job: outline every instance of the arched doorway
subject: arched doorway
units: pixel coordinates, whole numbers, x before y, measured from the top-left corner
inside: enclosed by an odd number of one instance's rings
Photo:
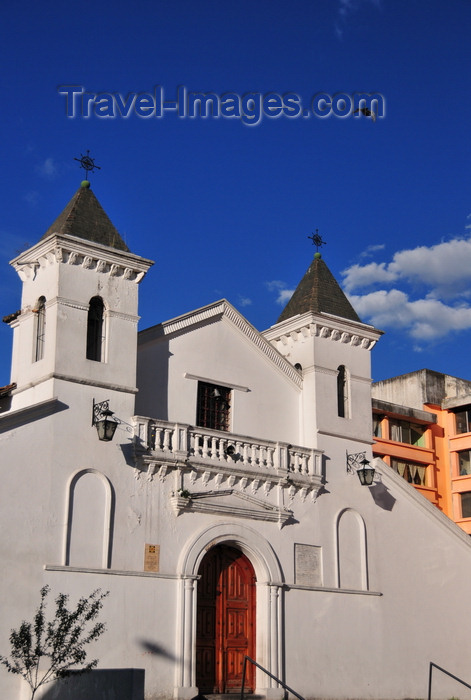
[[[196,656],[196,683],[201,693],[224,693],[240,691],[241,687],[244,655],[255,657],[255,572],[249,559],[238,549],[222,544],[212,548],[203,558],[198,572],[201,577],[198,583],[197,605]],[[254,668],[252,664],[247,665],[246,689],[254,691]]]

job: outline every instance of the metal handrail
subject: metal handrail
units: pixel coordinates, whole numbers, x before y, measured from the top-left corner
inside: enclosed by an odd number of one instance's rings
[[[298,698],[298,700],[304,700],[304,698],[282,681],[271,673],[266,669],[249,656],[245,655],[244,658],[242,679],[242,683],[240,700],[243,700],[244,694],[244,690],[246,674],[246,669],[247,661],[250,662],[283,687],[285,691],[284,696],[286,700],[287,696],[287,691],[289,692]]]
[[[433,667],[457,681],[471,690],[471,685],[470,685],[458,677],[446,670],[434,663],[430,661],[429,672],[428,698],[428,700],[431,700],[432,676]]]

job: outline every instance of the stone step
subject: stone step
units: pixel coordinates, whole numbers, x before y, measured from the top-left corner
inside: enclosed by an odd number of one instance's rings
[[[233,693],[218,694],[206,693],[201,694],[197,696],[198,700],[203,700],[204,698],[207,700],[240,700],[241,696],[240,692]],[[248,694],[244,692],[244,700],[264,700],[264,696],[260,695],[252,694]]]

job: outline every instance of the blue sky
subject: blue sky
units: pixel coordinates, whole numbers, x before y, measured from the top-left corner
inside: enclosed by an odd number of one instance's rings
[[[141,287],[141,329],[225,296],[261,331],[273,324],[316,251],[308,237],[317,229],[325,241],[322,256],[351,299],[361,318],[386,332],[371,355],[375,381],[425,367],[471,380],[468,346],[471,340],[470,51],[471,2],[467,0],[241,0],[149,0],[66,3],[8,2],[3,6],[0,49],[3,65],[1,122],[3,127],[0,250],[1,317],[20,307],[20,281],[7,262],[28,245],[36,243],[78,188],[83,174],[74,158],[89,151],[101,169],[91,174],[92,189],[133,252],[156,261]],[[317,93],[380,93],[386,104],[385,115],[374,122],[369,117],[265,116],[254,126],[234,117],[183,118],[169,111],[161,118],[107,116],[67,117],[65,99],[57,87],[74,84],[93,94],[152,93],[156,84],[163,87],[166,100],[174,100],[179,85],[194,93],[297,95],[305,108]],[[0,323],[0,386],[10,381],[11,329]]]

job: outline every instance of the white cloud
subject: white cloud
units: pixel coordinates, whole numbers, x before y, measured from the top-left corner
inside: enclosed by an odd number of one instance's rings
[[[39,201],[40,197],[39,193],[37,191],[31,190],[30,190],[23,195],[23,199],[30,205],[32,206],[36,206]]]
[[[345,289],[349,292],[370,286],[378,283],[382,284],[403,281],[415,287],[421,285],[428,288],[427,296],[436,298],[440,297],[450,299],[457,296],[467,296],[471,285],[471,238],[457,238],[449,241],[440,243],[429,247],[424,246],[400,251],[394,254],[392,262],[371,263],[364,265],[355,264],[343,271]]]
[[[471,304],[467,301],[471,294],[471,237],[454,239],[429,246],[421,246],[396,252],[390,261],[371,262],[353,265],[343,271],[343,286],[360,318],[382,330],[397,330],[413,339],[416,351],[421,351],[424,344],[440,340],[453,333],[471,329]],[[293,292],[284,281],[275,280],[266,284],[269,290],[277,293],[277,303],[286,304]],[[365,255],[383,250],[385,246],[378,244],[365,249]]]
[[[437,299],[429,298],[411,300],[405,292],[397,289],[387,290],[379,290],[363,296],[349,296],[350,300],[360,317],[368,320],[374,325],[382,329],[393,328],[403,330],[418,341],[427,341],[442,338],[451,332],[471,329],[471,307],[462,304],[454,306],[448,305]]]
[[[369,246],[361,253],[359,257],[362,258],[370,257],[375,253],[381,250],[385,250],[385,244],[374,244]]]
[[[376,283],[394,282],[397,278],[397,273],[389,271],[389,267],[384,263],[378,263],[372,262],[362,266],[358,264],[353,265],[349,268],[343,271],[344,278],[343,282],[345,289],[349,292],[359,288],[371,286]]]
[[[293,289],[283,289],[285,290],[280,290],[279,294],[277,298],[277,303],[281,305],[285,305],[291,298],[295,290]]]
[[[48,157],[41,164],[36,167],[40,175],[46,178],[53,179],[57,174],[57,166],[52,157]]]
[[[360,7],[369,4],[378,7],[380,6],[380,0],[339,0],[337,10],[337,20],[335,23],[335,32],[338,39],[342,39],[345,27],[348,20]]]
[[[269,291],[277,292],[276,304],[285,305],[289,301],[295,290],[287,288],[287,283],[279,280],[272,280],[274,281],[267,282],[266,285]]]
[[[471,294],[471,238],[456,238],[430,246],[421,246],[396,252],[390,262],[372,262],[364,265],[356,264],[343,271],[344,286],[355,309],[361,318],[382,329],[400,329],[416,340],[418,348],[421,342],[442,338],[451,333],[471,329],[471,308],[465,301]],[[374,289],[380,283],[381,289]]]
[[[339,6],[338,11],[340,16],[345,17],[356,9],[359,3],[352,0],[339,0]]]
[[[238,302],[239,306],[244,307],[251,305],[252,305],[252,301],[250,298],[239,295]]]
[[[392,262],[389,266],[389,270],[410,283],[419,281],[435,290],[438,295],[452,296],[459,293],[471,283],[471,239],[456,239],[429,247],[422,246],[411,250],[401,251],[395,254]]]

